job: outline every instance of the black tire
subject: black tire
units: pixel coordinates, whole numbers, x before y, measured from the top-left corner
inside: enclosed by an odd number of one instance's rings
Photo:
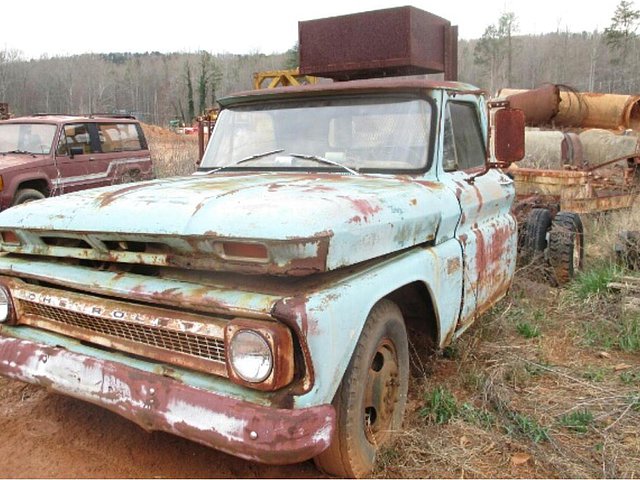
[[[14,197],[12,202],[12,206],[13,206],[37,200],[44,199],[45,195],[38,190],[29,188],[24,188],[17,191]]]
[[[553,219],[551,229],[549,233],[549,242],[547,259],[552,270],[555,281],[557,285],[562,285],[568,282],[574,278],[578,271],[582,270],[584,258],[584,231],[582,222],[578,214],[570,212],[559,212]]]
[[[409,366],[408,341],[403,317],[396,304],[388,300],[380,300],[370,312],[355,350],[333,402],[336,412],[336,429],[329,448],[313,459],[316,465],[322,471],[335,476],[360,478],[371,475],[378,450],[390,438],[393,431],[401,427],[405,409],[408,386]]]
[[[528,263],[544,252],[548,246],[547,235],[552,224],[552,214],[548,209],[542,208],[533,208],[527,217],[523,230],[522,246],[521,257],[524,263]]]

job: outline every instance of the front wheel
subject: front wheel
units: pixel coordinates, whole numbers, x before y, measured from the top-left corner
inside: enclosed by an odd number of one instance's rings
[[[383,444],[388,441],[394,431],[401,427],[407,398],[409,367],[408,342],[404,321],[398,306],[389,300],[380,300],[370,312],[355,350],[333,402],[336,409],[336,429],[329,448],[313,459],[320,470],[333,475],[343,477],[368,477],[373,469],[377,453]]]
[[[38,190],[30,188],[24,188],[18,190],[15,195],[12,202],[12,206],[13,206],[37,200],[44,199],[45,195]]]

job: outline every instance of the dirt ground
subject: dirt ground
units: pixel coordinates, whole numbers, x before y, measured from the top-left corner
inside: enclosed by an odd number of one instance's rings
[[[134,424],[112,413],[90,404],[49,392],[45,389],[2,378],[0,384],[0,477],[21,478],[271,478],[309,478],[322,476],[311,462],[286,466],[268,466],[245,461],[169,434],[146,432]]]

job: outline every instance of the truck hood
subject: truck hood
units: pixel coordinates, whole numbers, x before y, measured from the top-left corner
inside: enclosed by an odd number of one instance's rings
[[[0,213],[0,231],[14,230],[20,242],[2,242],[2,251],[131,263],[138,263],[257,273],[300,275],[336,269],[434,240],[441,219],[442,203],[449,193],[441,184],[415,180],[405,176],[266,173],[219,173],[117,186],[79,192],[14,207]]]

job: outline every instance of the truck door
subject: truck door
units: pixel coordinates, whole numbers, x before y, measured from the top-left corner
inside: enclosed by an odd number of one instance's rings
[[[464,274],[463,283],[463,299],[457,335],[506,293],[515,270],[517,233],[515,219],[510,210],[515,193],[513,181],[499,170],[493,169],[480,176],[484,169],[487,147],[487,123],[482,121],[485,108],[483,102],[475,95],[452,95],[447,98],[441,121],[442,134],[442,160],[440,176],[445,184],[454,191],[460,204],[461,214],[455,235],[463,251]]]

